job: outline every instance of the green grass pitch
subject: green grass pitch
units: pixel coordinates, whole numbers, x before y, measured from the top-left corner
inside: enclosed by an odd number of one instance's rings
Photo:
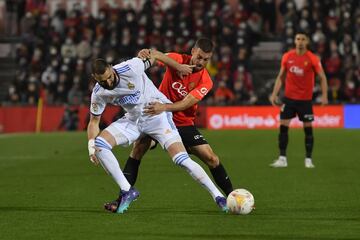
[[[316,169],[304,169],[304,136],[302,130],[291,129],[288,150],[288,169],[274,169],[267,167],[277,156],[277,131],[267,130],[225,131],[202,131],[224,164],[236,188],[246,188],[252,192],[255,198],[256,209],[249,215],[241,216],[227,214],[220,212],[208,193],[201,187],[184,171],[173,164],[165,152],[159,148],[148,153],[142,163],[138,180],[136,186],[141,194],[139,198],[125,214],[111,214],[103,211],[103,203],[114,199],[119,191],[112,180],[101,167],[94,167],[88,159],[86,133],[56,133],[46,134],[0,135],[0,240],[17,239],[156,239],[320,239],[360,239],[360,131],[337,129],[333,130],[315,129],[315,145],[313,157]],[[115,151],[122,167],[130,149],[117,147]]]

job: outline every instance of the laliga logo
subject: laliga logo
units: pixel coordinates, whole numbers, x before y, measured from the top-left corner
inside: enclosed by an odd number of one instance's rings
[[[303,76],[304,74],[304,69],[300,68],[296,66],[291,66],[293,67],[290,67],[289,71],[292,73],[296,74],[294,75]]]
[[[210,126],[211,126],[215,129],[217,129],[222,128],[224,124],[224,120],[222,116],[218,114],[213,114],[215,115],[212,115],[209,122],[210,122]]]
[[[186,90],[184,89],[186,89],[185,86],[184,86],[179,82],[175,82],[172,84],[172,88],[176,90],[177,90],[178,93],[184,97],[188,94]]]

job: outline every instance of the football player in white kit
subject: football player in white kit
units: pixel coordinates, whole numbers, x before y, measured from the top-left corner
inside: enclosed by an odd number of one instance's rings
[[[146,134],[158,141],[163,148],[168,152],[175,164],[183,168],[210,193],[212,197],[222,211],[227,211],[226,200],[222,194],[216,187],[201,166],[192,160],[187,153],[183,144],[180,136],[173,122],[171,112],[164,112],[158,115],[147,115],[143,113],[144,107],[151,102],[157,101],[163,103],[171,103],[155,86],[144,72],[156,60],[162,61],[169,66],[178,70],[180,74],[185,75],[192,72],[192,66],[180,64],[158,51],[152,50],[150,59],[141,59],[136,57],[129,60],[113,66],[109,65],[102,59],[95,59],[92,63],[92,77],[97,82],[93,89],[91,97],[90,114],[90,121],[87,128],[88,138],[88,148],[91,161],[96,165],[100,163],[108,174],[111,175],[120,188],[120,194],[121,200],[116,210],[117,213],[122,213],[127,209],[131,202],[137,199],[139,192],[129,184],[124,175],[115,156],[112,152],[112,148],[117,145],[126,146],[130,145],[141,136]],[[100,117],[108,103],[114,105],[122,107],[126,112],[124,117],[114,122],[100,133],[99,127]]]

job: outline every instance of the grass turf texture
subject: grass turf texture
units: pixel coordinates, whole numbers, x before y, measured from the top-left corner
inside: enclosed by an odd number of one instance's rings
[[[159,147],[147,155],[141,165],[139,178],[136,185],[141,194],[139,198],[125,214],[110,214],[103,210],[102,204],[117,197],[118,189],[110,177],[106,175],[102,168],[91,166],[87,156],[87,143],[85,133],[61,133],[30,135],[0,135],[0,239],[180,239],[360,239],[360,149],[360,131],[315,129],[314,169],[304,169],[304,136],[302,130],[291,130],[288,151],[288,169],[274,169],[267,167],[277,156],[277,131],[202,131],[214,150],[221,158],[235,186],[249,189],[255,196],[256,210],[246,216],[231,215],[220,212],[208,193],[197,184],[186,172],[175,166]],[[117,147],[116,152],[122,168],[130,150]]]

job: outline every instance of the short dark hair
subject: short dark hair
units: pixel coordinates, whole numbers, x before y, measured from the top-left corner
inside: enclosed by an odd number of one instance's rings
[[[194,48],[199,48],[206,53],[209,53],[213,51],[214,49],[214,44],[210,39],[206,38],[199,38],[196,42]]]
[[[298,34],[305,35],[308,39],[309,37],[308,33],[302,30],[298,30],[298,32],[297,30],[294,36],[296,36]]]
[[[102,58],[98,58],[93,60],[91,66],[91,70],[93,74],[98,74],[96,75],[104,74],[107,68],[111,66]]]

